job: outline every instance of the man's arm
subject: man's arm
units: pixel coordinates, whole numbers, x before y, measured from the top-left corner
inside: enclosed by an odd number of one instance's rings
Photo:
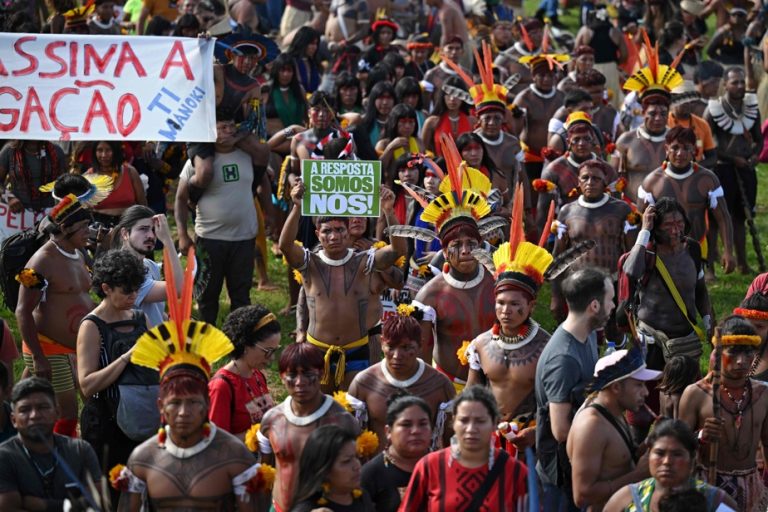
[[[189,194],[187,178],[182,174],[178,182],[174,205],[174,217],[176,222],[179,239],[179,248],[180,252],[185,253],[190,247],[194,247],[194,243],[188,232],[188,227],[187,227],[189,215],[188,206]]]
[[[128,492],[126,490],[125,492],[121,492],[118,507],[118,512],[140,512],[142,504],[142,498],[141,494]]]
[[[144,33],[146,21],[150,13],[149,9],[145,6],[143,6],[140,13],[136,29],[138,35],[143,35]]]
[[[52,377],[50,363],[44,355],[38,337],[38,332],[35,321],[33,316],[33,312],[42,299],[42,291],[37,289],[28,288],[20,285],[18,301],[15,313],[20,334],[30,351],[33,359],[34,376],[40,377],[50,381]]]
[[[642,226],[641,230],[638,234],[637,239],[623,265],[623,270],[625,274],[634,280],[640,279],[645,274],[646,268],[646,245],[649,240],[651,231],[653,228],[653,221],[655,213],[655,206],[648,206],[643,213],[642,218]]]
[[[291,197],[294,204],[283,226],[279,239],[279,249],[285,257],[289,265],[294,268],[301,267],[304,261],[304,249],[295,244],[294,242],[298,233],[299,223],[301,216],[301,202],[304,192],[304,185],[301,180],[297,180],[291,191]]]
[[[719,233],[724,245],[723,264],[726,273],[732,272],[735,268],[733,240],[733,232],[732,221],[724,197],[717,198],[717,206],[712,212],[718,225]]]
[[[566,443],[571,426],[571,418],[572,404],[568,402],[554,403],[549,403],[549,412],[552,432],[553,436],[558,443]]]
[[[385,270],[392,266],[399,257],[406,254],[407,250],[407,243],[405,239],[401,237],[390,236],[390,244],[377,251],[374,256],[374,268],[377,270]],[[386,221],[387,226],[397,225],[398,221],[394,213],[394,205],[395,197],[391,189],[382,186],[380,194],[382,214]]]

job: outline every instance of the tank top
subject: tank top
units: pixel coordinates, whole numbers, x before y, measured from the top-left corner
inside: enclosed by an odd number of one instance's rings
[[[593,29],[593,35],[588,45],[595,50],[595,63],[599,64],[602,63],[616,62],[618,54],[618,47],[610,36],[611,26],[600,26]]]
[[[130,176],[125,165],[123,165],[121,173],[114,188],[107,197],[94,208],[97,211],[115,208],[128,208],[136,203],[136,196]],[[89,169],[88,173],[95,173],[94,169]]]

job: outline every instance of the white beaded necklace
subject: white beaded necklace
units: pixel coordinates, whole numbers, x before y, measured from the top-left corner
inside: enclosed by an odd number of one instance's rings
[[[644,127],[640,126],[637,130],[638,135],[647,140],[654,142],[665,142],[666,130],[661,134],[659,135],[653,135],[647,132]]]
[[[595,209],[600,207],[604,205],[609,201],[610,197],[609,195],[605,194],[601,200],[594,202],[589,202],[584,199],[583,196],[579,196],[578,200],[578,204],[583,207],[590,209]]]
[[[468,281],[461,281],[451,276],[449,272],[444,272],[443,276],[447,284],[454,288],[459,289],[469,289],[474,287],[478,285],[482,280],[484,276],[484,268],[481,264],[478,268],[478,273],[476,277]]]
[[[217,428],[214,423],[210,422],[210,432],[208,436],[204,436],[197,444],[187,448],[183,448],[175,445],[172,439],[170,431],[170,426],[166,426],[165,429],[167,436],[164,443],[164,447],[167,452],[176,458],[183,459],[189,458],[200,453],[208,447],[216,434]]]
[[[333,259],[326,255],[324,250],[320,250],[317,254],[320,259],[327,265],[336,267],[338,266],[342,266],[350,260],[354,254],[354,250],[349,248],[345,257],[339,260]]]
[[[72,253],[66,251],[59,246],[55,241],[51,240],[51,243],[54,245],[58,252],[67,258],[73,260],[79,260],[80,258],[80,252],[76,250]]]
[[[384,360],[381,365],[382,373],[389,384],[398,388],[408,388],[419,380],[423,374],[425,369],[425,365],[424,360],[418,359],[418,368],[414,375],[405,380],[400,380],[394,377],[389,371]]]
[[[534,84],[530,84],[529,87],[532,92],[539,97],[545,99],[549,99],[555,96],[556,92],[557,92],[556,88],[554,88],[547,93],[545,93],[539,90]]]
[[[323,404],[314,412],[306,416],[297,416],[292,410],[292,397],[290,396],[286,398],[283,412],[285,417],[288,422],[296,426],[306,426],[315,422],[327,413],[334,401],[330,396],[325,395]]]

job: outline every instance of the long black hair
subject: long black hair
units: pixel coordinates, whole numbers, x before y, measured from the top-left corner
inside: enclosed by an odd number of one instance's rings
[[[441,86],[441,88],[437,92],[435,98],[435,103],[431,115],[440,116],[448,111],[448,109],[445,103],[444,99],[446,95]],[[453,86],[468,92],[468,89],[464,81],[459,76],[449,76],[443,83],[443,85]],[[470,111],[470,106],[461,100],[459,110],[469,116]]]
[[[459,135],[455,142],[460,155],[462,150],[472,142],[478,143],[483,148],[483,156],[481,162],[481,166],[485,167],[492,177],[496,172],[496,168],[484,142],[480,136],[473,132],[466,132]]]
[[[413,108],[406,104],[402,103],[397,103],[392,109],[388,117],[382,133],[381,138],[389,139],[390,141],[399,136],[397,131],[398,123],[401,119],[413,119],[415,122],[414,127],[414,131],[411,137],[418,137],[418,126],[416,112]]]
[[[355,434],[336,425],[325,425],[318,428],[310,434],[302,451],[299,466],[299,475],[298,484],[294,494],[292,502],[296,504],[308,499],[320,491],[340,452],[345,445],[356,440]]]
[[[369,133],[371,130],[378,116],[377,110],[375,105],[376,99],[388,93],[395,101],[396,95],[394,86],[388,82],[377,82],[371,89],[368,95],[366,109],[362,119],[362,124]]]
[[[278,76],[281,69],[288,67],[293,71],[291,80],[288,86],[291,94],[296,100],[302,108],[302,116],[305,120],[307,116],[307,103],[305,93],[298,78],[298,74],[295,67],[293,57],[287,53],[280,53],[271,64],[269,76],[269,81],[270,91],[274,92],[279,90],[280,85]]]
[[[320,38],[320,33],[316,30],[308,26],[303,26],[296,32],[286,53],[295,59],[298,58],[306,57],[305,52],[307,46],[315,41],[319,46]],[[319,67],[320,59],[319,47],[318,50],[312,57],[308,59],[313,66],[317,68]]]
[[[338,74],[334,83],[334,95],[337,107],[337,108],[342,109],[342,104],[340,90],[344,87],[357,87],[358,91],[354,106],[362,109],[362,89],[360,81],[356,76],[348,71],[343,71]]]

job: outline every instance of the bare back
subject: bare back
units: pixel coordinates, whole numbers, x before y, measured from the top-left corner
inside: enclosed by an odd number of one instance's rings
[[[661,165],[665,158],[664,142],[663,138],[657,142],[646,139],[639,135],[638,130],[633,130],[622,135],[617,142],[617,149],[620,155],[619,173],[626,176],[628,182],[625,190],[626,194],[633,202],[637,202],[637,192],[645,177]]]

